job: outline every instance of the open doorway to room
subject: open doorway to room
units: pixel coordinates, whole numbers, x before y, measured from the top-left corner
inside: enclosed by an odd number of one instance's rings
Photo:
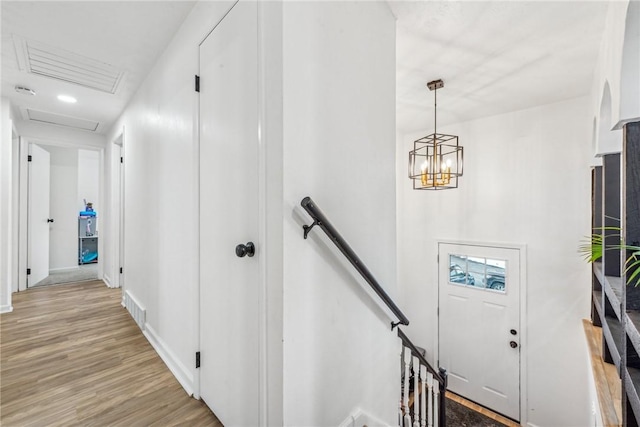
[[[99,230],[101,153],[97,150],[52,145],[37,143],[29,143],[27,199],[27,287],[31,287],[99,279]]]

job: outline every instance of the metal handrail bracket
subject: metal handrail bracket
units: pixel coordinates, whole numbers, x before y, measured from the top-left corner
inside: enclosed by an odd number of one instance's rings
[[[303,225],[304,234],[304,238],[307,239],[309,233],[315,226],[319,226],[360,274],[398,319],[398,322],[391,322],[391,330],[400,324],[405,325],[409,325],[409,320],[402,312],[381,286],[366,266],[322,212],[315,202],[309,197],[306,197],[301,201],[301,205],[314,221],[311,225]]]

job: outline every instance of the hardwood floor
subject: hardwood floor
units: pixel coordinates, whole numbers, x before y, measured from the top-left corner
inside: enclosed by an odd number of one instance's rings
[[[126,310],[120,304],[121,290],[107,288],[101,280],[77,284],[59,285],[27,290],[13,295],[14,312],[0,315],[0,424],[4,427],[19,426],[223,426],[205,404],[188,396],[153,349]]]
[[[603,335],[601,327],[594,326],[590,319],[583,319],[583,324],[590,353],[591,365],[602,418],[602,424],[607,427],[616,427],[622,425],[622,391],[621,380],[618,375],[616,367],[613,363],[606,363],[603,358],[602,349],[602,345]]]

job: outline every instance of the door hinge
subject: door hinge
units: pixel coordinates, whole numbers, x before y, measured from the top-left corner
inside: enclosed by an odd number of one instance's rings
[[[31,274],[31,269],[29,268],[27,268],[26,274],[29,275]]]
[[[120,160],[120,162],[123,163],[123,158],[121,155]]]
[[[195,76],[195,90],[196,92],[200,92],[200,76],[196,75]]]
[[[28,155],[27,159],[29,163],[30,162],[32,161],[32,155]]]
[[[198,350],[195,355],[195,360],[196,368],[200,368],[201,360],[200,352]]]
[[[122,274],[123,274],[123,269],[121,266],[119,269],[119,273]]]

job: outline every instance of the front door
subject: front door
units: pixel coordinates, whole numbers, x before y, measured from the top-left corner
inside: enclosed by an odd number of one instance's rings
[[[439,363],[448,373],[448,389],[464,397],[518,421],[520,416],[520,250],[511,248],[439,243]]]
[[[225,426],[259,426],[259,260],[262,246],[258,240],[258,137],[257,6],[255,2],[239,1],[200,46],[200,285],[201,347],[200,392],[202,398]],[[250,242],[254,245],[253,256]]]
[[[50,153],[37,145],[29,143],[30,162],[29,160],[28,195],[28,268],[30,273],[27,277],[27,287],[33,286],[47,277],[49,273],[50,209]]]

